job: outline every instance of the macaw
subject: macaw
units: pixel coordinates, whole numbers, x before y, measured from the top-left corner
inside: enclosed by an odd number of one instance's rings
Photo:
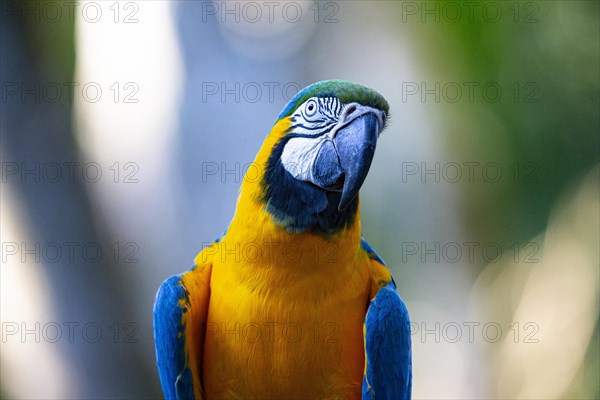
[[[158,290],[154,308],[154,330],[158,370],[165,398],[172,399],[410,399],[412,378],[410,329],[407,309],[384,262],[361,236],[358,192],[366,177],[374,155],[377,141],[388,120],[389,106],[383,96],[369,88],[349,81],[333,80],[318,82],[303,89],[286,105],[271,129],[242,183],[234,216],[226,232],[198,254],[191,269],[166,280]]]

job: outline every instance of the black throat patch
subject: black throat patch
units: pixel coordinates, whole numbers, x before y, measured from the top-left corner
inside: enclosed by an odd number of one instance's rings
[[[353,200],[346,209],[339,211],[338,207],[341,197],[341,192],[328,191],[311,183],[297,180],[286,170],[281,162],[281,155],[286,142],[294,137],[301,136],[292,134],[284,137],[276,144],[269,158],[263,181],[265,210],[271,215],[277,224],[285,228],[290,232],[313,232],[323,234],[328,236],[335,233],[352,224],[356,216],[358,205],[358,197]]]

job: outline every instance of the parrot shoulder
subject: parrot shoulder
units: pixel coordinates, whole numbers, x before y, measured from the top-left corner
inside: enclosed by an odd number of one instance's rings
[[[384,262],[380,257],[364,238],[361,238],[361,247],[367,254],[370,260],[371,287],[370,288],[370,299],[372,300],[376,295],[379,290],[387,285],[391,282],[395,288],[395,284],[392,276]]]
[[[210,246],[206,248],[195,258],[193,267],[183,274],[175,275],[167,279],[160,287],[156,296],[154,308],[154,330],[157,362],[161,384],[167,399],[203,399],[201,384],[203,351],[210,294],[210,281],[212,266],[212,260],[211,251],[218,240]]]
[[[411,399],[412,373],[410,323],[409,315],[404,302],[397,292],[395,283],[391,274],[383,261],[363,238],[362,247],[368,254],[371,261],[371,300],[365,318],[364,327],[365,339],[365,373],[363,379],[363,399],[389,398],[402,399]]]

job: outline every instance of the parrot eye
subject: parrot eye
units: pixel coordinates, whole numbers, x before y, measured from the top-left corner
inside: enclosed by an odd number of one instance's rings
[[[317,102],[314,100],[312,99],[308,101],[306,107],[306,114],[307,116],[311,116],[315,114],[317,109]]]

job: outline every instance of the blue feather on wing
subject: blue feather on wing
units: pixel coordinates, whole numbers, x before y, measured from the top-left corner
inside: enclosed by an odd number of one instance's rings
[[[403,301],[397,292],[393,278],[387,285],[379,289],[369,306],[365,320],[365,335],[366,371],[363,380],[363,400],[381,399],[407,400],[411,399],[412,379],[411,335],[409,313]],[[370,257],[383,265],[386,265],[366,240],[362,239],[361,246],[368,253]]]
[[[185,327],[182,322],[183,316],[187,309],[184,304],[189,304],[187,291],[181,282],[181,277],[177,275],[166,280],[159,289],[156,296],[154,310],[154,331],[158,371],[165,398],[170,399],[193,399],[192,375],[186,364],[185,353]]]

